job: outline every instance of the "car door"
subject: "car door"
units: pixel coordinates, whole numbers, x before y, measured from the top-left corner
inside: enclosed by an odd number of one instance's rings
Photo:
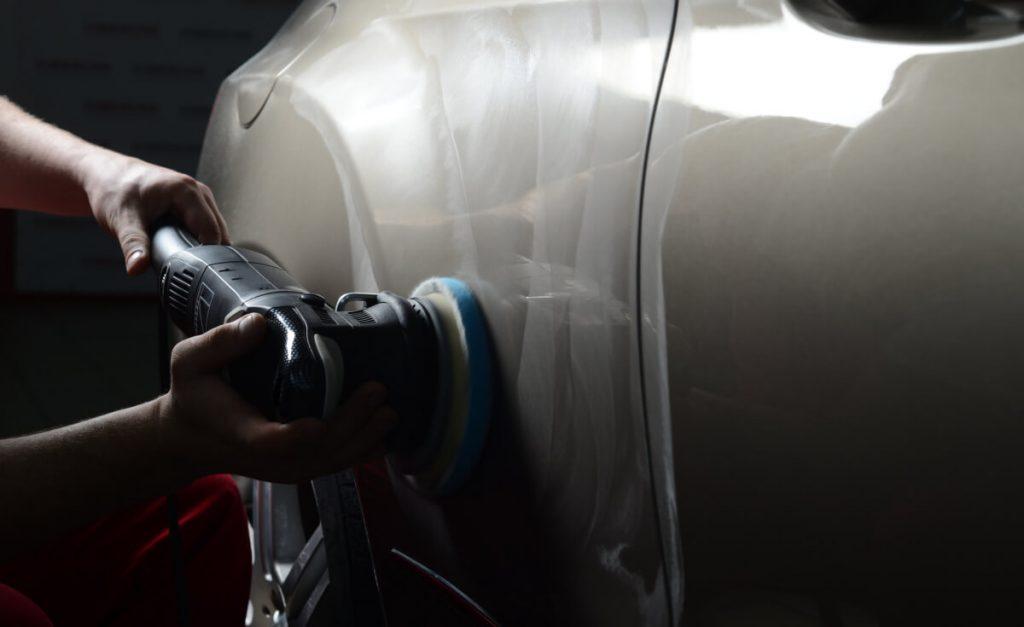
[[[996,623],[1018,614],[1024,549],[1019,533],[1024,477],[1020,467],[1022,334],[1020,299],[1024,129],[1022,122],[1024,47],[1018,3],[709,0],[681,3],[654,128],[642,223],[641,290],[645,312],[646,381],[660,410],[651,413],[655,430],[671,434],[682,553],[686,559],[686,622],[718,625],[954,625]]]

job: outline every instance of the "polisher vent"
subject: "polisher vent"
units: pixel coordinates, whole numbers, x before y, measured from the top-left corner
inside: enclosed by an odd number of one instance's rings
[[[334,320],[326,309],[321,307],[314,307],[315,314],[316,314],[320,321],[326,324],[333,324]]]
[[[375,323],[375,319],[364,309],[355,311],[349,312],[350,317],[360,324],[367,325]]]
[[[185,268],[180,271],[172,274],[166,280],[166,290],[168,306],[176,316],[183,318],[187,317],[188,313],[188,302],[192,289],[195,277],[194,271],[188,268]]]

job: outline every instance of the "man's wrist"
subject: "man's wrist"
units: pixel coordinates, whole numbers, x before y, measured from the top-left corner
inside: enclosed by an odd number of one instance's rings
[[[168,392],[149,402],[148,414],[156,429],[158,445],[164,448],[162,452],[168,457],[167,463],[180,474],[180,479],[185,483],[219,471],[217,461],[209,448],[209,444],[194,427],[177,415],[173,400]]]
[[[112,162],[128,158],[123,155],[105,148],[88,143],[83,141],[80,149],[73,159],[72,164],[73,176],[82,189],[90,198],[101,190],[109,176]]]

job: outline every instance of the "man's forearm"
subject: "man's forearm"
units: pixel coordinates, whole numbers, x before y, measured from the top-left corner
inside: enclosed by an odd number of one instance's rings
[[[65,215],[91,215],[90,207],[84,186],[84,177],[90,161],[102,157],[104,153],[114,154],[40,120],[25,112],[5,98],[0,97],[0,207],[40,211]]]
[[[180,437],[161,424],[158,400],[53,430],[0,441],[0,501],[3,513],[0,517],[0,560],[8,559],[53,537],[122,507],[167,493],[205,473]]]

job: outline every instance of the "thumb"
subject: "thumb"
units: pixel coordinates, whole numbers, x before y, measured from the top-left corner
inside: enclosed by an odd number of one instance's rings
[[[148,265],[150,242],[143,223],[136,212],[125,212],[115,229],[118,240],[124,256],[127,274],[135,276],[143,272]]]
[[[236,321],[221,325],[201,335],[180,342],[182,349],[182,363],[191,371],[196,373],[209,372],[220,369],[257,348],[262,340],[266,329],[266,322],[262,314],[250,313]]]

